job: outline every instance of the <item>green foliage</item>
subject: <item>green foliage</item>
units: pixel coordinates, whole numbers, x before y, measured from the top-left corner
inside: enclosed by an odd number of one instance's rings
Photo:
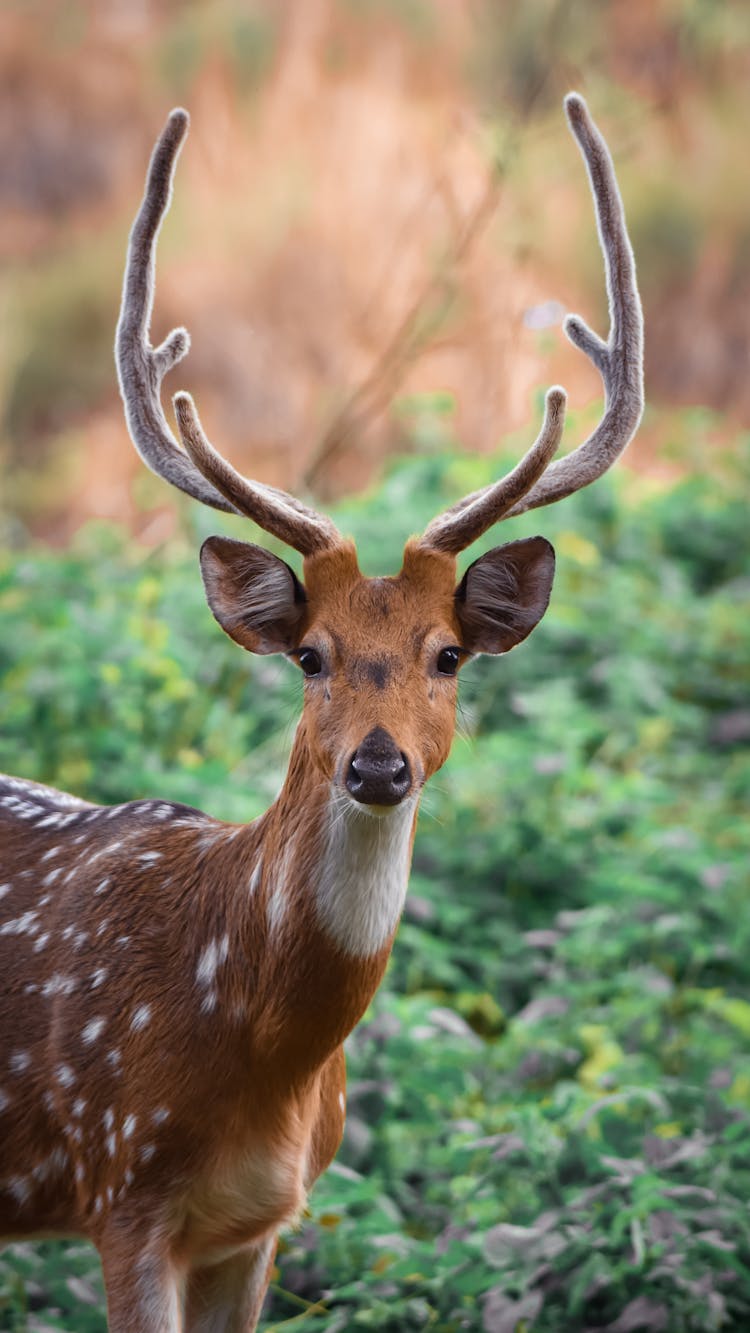
[[[283,1240],[264,1329],[346,1331],[593,1329],[739,1330],[750,1326],[750,921],[745,910],[750,782],[746,690],[750,643],[746,493],[750,459],[741,441],[721,475],[627,498],[613,481],[513,524],[512,536],[541,530],[556,543],[560,568],[550,613],[529,643],[505,659],[476,661],[464,674],[462,711],[468,730],[424,800],[408,906],[385,985],[350,1043],[348,1132],[337,1162],[313,1192],[308,1220]],[[215,627],[202,600],[193,540],[145,554],[111,529],[90,529],[65,553],[30,548],[0,563],[0,766],[107,801],[159,794],[198,804],[225,818],[251,817],[268,804],[280,780],[297,705],[297,678],[287,665],[244,657]],[[499,462],[426,451],[397,466],[376,493],[341,507],[338,522],[357,533],[366,570],[396,569],[401,539],[459,493],[491,479]],[[11,1246],[0,1260],[0,1329],[104,1330],[96,1256],[84,1246]]]

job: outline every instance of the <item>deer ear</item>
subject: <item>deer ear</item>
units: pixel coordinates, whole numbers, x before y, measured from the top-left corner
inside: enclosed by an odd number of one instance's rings
[[[201,570],[208,603],[217,621],[229,636],[249,651],[262,654],[290,651],[296,645],[307,599],[304,588],[290,567],[278,557],[258,546],[222,537],[209,537],[202,546],[200,556]]]
[[[542,617],[548,606],[555,569],[554,547],[543,537],[534,537],[509,543],[491,550],[474,562],[466,572],[455,593],[456,612],[463,632],[465,646],[470,652],[497,654],[506,652],[527,637]]]

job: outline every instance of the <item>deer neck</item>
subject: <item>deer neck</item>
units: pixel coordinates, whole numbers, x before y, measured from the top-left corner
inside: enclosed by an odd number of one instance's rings
[[[273,1010],[276,1044],[293,1042],[298,1060],[311,1057],[315,1063],[336,1048],[364,1013],[382,977],[403,906],[407,888],[418,802],[412,798],[384,813],[375,813],[336,792],[314,763],[303,728],[299,728],[287,777],[278,799],[265,816],[262,841],[262,893],[271,973],[266,989],[269,1011]]]

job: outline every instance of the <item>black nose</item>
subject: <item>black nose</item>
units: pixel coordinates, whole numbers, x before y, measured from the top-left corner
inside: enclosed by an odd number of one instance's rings
[[[358,802],[375,805],[396,805],[409,793],[412,782],[410,766],[407,757],[397,748],[393,739],[382,727],[376,727],[367,735],[351,758],[346,777],[346,787],[351,796]]]

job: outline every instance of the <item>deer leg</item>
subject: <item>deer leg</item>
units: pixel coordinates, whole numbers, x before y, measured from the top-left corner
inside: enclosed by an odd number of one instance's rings
[[[142,1237],[130,1234],[108,1234],[99,1244],[106,1290],[109,1333],[182,1333],[182,1282],[166,1255],[148,1248],[144,1250]]]
[[[275,1235],[214,1265],[193,1268],[188,1277],[185,1308],[185,1333],[252,1333],[257,1324],[268,1285],[272,1266],[276,1251],[277,1239]]]

